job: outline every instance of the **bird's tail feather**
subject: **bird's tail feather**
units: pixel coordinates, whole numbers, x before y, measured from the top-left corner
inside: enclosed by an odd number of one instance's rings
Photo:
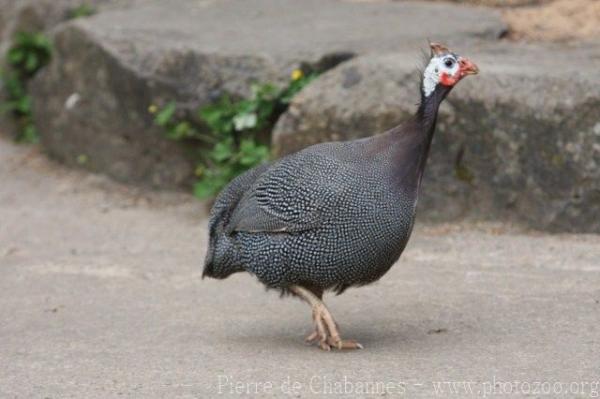
[[[218,279],[223,279],[236,272],[243,271],[238,260],[236,244],[233,242],[234,238],[224,232],[220,223],[216,223],[210,232],[209,245],[205,261],[202,277],[210,277]]]

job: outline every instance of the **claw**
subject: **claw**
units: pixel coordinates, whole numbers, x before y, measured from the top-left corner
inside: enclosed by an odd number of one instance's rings
[[[313,307],[313,318],[315,325],[315,331],[306,337],[306,341],[311,343],[318,340],[318,345],[322,350],[329,351],[333,348],[340,350],[347,349],[363,349],[363,346],[355,340],[343,340],[340,335],[337,325],[328,310],[324,305],[320,304]]]
[[[317,330],[316,330],[313,332],[305,338],[305,340],[307,343],[311,343],[315,341],[319,338],[319,335]]]
[[[305,342],[312,343],[317,341],[320,348],[326,351],[330,351],[332,347],[339,350],[348,349],[364,349],[361,344],[353,340],[342,340],[336,323],[328,309],[322,301],[320,296],[315,295],[312,291],[300,286],[294,285],[289,287],[291,291],[308,302],[312,307],[313,318],[316,330],[306,337]]]

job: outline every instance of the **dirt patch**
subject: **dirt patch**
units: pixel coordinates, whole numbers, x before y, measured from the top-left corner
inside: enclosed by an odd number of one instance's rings
[[[594,0],[558,0],[545,4],[507,9],[502,12],[509,27],[509,37],[516,40],[549,41],[566,42],[581,39],[587,40],[597,37],[600,33],[600,1]]]
[[[538,5],[552,1],[553,0],[429,0],[432,1],[440,1],[456,3],[461,4],[465,4],[482,6],[499,7],[516,7]]]
[[[600,1],[596,0],[429,0],[433,1],[444,1],[448,2],[481,6],[496,7],[501,9],[504,19],[509,27],[507,38],[514,40],[535,41],[568,42],[579,40],[588,40],[595,39],[600,33]]]

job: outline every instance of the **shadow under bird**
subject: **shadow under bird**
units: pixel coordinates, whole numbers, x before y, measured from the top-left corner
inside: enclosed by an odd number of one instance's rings
[[[465,76],[478,73],[478,67],[469,60],[454,53],[441,44],[430,43],[431,56],[421,78],[421,100],[416,113],[410,120],[382,134],[358,140],[317,144],[272,163],[259,166],[237,177],[219,194],[211,211],[209,223],[209,246],[202,275],[222,279],[236,272],[246,271],[254,275],[265,285],[302,298],[311,305],[315,331],[306,338],[310,342],[317,342],[321,349],[361,349],[361,344],[354,340],[342,339],[335,321],[322,299],[324,292],[330,290],[341,293],[349,287],[369,284],[381,278],[399,258],[411,235],[420,186],[434,131],[439,106],[454,86]]]

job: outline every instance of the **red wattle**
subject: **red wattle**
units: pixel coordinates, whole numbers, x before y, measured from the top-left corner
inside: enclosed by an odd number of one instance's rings
[[[441,83],[446,86],[453,86],[457,81],[457,79],[452,76],[445,73],[442,73],[440,77],[440,83]]]

